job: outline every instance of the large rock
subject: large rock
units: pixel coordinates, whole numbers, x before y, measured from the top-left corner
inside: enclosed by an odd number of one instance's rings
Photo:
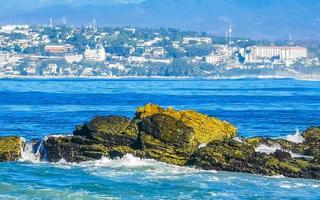
[[[172,108],[164,109],[157,105],[151,104],[147,104],[146,106],[138,108],[136,112],[136,117],[142,120],[148,117],[150,117],[156,114],[160,114],[170,116],[176,120],[181,122],[186,126],[192,129],[192,133],[195,141],[202,144],[206,144],[214,140],[223,140],[229,138],[235,137],[237,132],[237,128],[226,121],[222,121],[216,118],[210,117],[208,115],[202,114],[198,112],[190,110],[186,110],[178,111]]]
[[[210,169],[269,175],[281,175],[292,177],[320,179],[320,127],[311,127],[302,134],[304,140],[297,143],[283,139],[276,139],[260,137],[246,138],[235,138],[237,129],[227,122],[190,110],[178,111],[171,108],[165,109],[156,105],[149,104],[137,109],[135,117],[131,120],[126,117],[116,116],[96,117],[89,122],[77,127],[72,136],[50,136],[35,145],[36,149],[41,149],[41,158],[46,159],[50,162],[57,162],[62,159],[71,162],[78,162],[99,159],[103,157],[121,157],[128,153],[143,158],[150,158],[171,164],[186,166],[193,166],[203,169],[212,170]],[[0,141],[0,161],[14,161],[20,159],[22,140],[17,137],[2,137]]]
[[[185,165],[192,153],[197,149],[199,145],[208,143],[215,140],[224,140],[232,137],[236,135],[236,128],[229,123],[192,111],[177,111],[171,108],[167,109],[164,109],[156,105],[148,104],[144,107],[138,108],[136,114],[136,119],[142,120],[139,124],[140,136],[140,141],[145,157],[151,158],[172,164],[181,165]]]
[[[10,137],[0,137],[0,162],[13,161],[14,161],[18,160],[21,156],[21,148],[23,144],[23,142],[20,137],[17,137],[14,136]]]

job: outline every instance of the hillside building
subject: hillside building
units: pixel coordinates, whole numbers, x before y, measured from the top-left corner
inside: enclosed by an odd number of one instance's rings
[[[96,62],[103,62],[106,58],[106,54],[105,50],[102,45],[98,45],[100,46],[96,49],[90,49],[87,45],[87,47],[84,53],[84,58],[89,61]]]

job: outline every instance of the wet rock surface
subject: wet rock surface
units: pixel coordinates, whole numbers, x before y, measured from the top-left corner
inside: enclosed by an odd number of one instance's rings
[[[23,142],[20,137],[16,137],[12,136],[14,137],[0,137],[0,162],[13,161],[17,161],[21,156],[21,147],[23,144]]]
[[[275,139],[258,137],[248,138],[237,138],[237,128],[227,122],[190,110],[178,111],[171,108],[165,109],[157,105],[150,104],[137,109],[134,119],[118,116],[98,116],[81,126],[77,126],[72,135],[63,137],[49,136],[42,142],[41,158],[51,162],[57,162],[63,159],[69,162],[79,162],[98,159],[105,157],[115,158],[130,154],[143,158],[150,158],[171,164],[194,167],[209,170],[219,170],[241,172],[266,175],[283,175],[288,177],[320,179],[320,127],[311,127],[302,134],[303,140],[298,143],[282,139]],[[0,161],[16,161],[21,155],[21,142],[19,137],[2,137],[0,141]]]

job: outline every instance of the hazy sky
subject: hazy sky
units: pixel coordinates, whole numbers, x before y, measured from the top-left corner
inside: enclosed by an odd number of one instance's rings
[[[320,0],[0,0],[0,24],[8,24],[12,23],[27,24],[46,24],[52,17],[58,24],[64,16],[71,25],[85,25],[92,22],[93,17],[99,26],[126,26],[149,27],[167,27],[188,30],[206,31],[218,35],[225,35],[226,29],[232,24],[234,35],[247,36],[261,38],[288,38],[289,33],[295,38],[311,38],[320,37]],[[140,4],[121,6],[110,6],[132,3],[145,2]],[[63,5],[61,6],[52,6],[53,5]],[[88,4],[94,5],[89,7]]]
[[[138,3],[143,1],[145,0],[5,0],[5,1],[5,3],[1,3],[1,1],[4,1],[4,0],[0,0],[0,4],[0,8],[2,12],[4,12],[8,13],[12,11],[21,10],[26,10],[35,9],[41,7],[49,6],[54,5],[68,4],[75,5],[75,6],[88,4],[101,5],[110,5],[119,4],[134,3]]]

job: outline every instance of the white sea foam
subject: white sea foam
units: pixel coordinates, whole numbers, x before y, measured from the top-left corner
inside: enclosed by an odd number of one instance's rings
[[[127,154],[121,158],[111,159],[104,157],[98,160],[82,162],[80,163],[69,163],[62,160],[54,164],[58,167],[67,168],[74,166],[75,167],[80,167],[89,173],[96,176],[116,177],[126,175],[131,175],[135,173],[141,173],[148,174],[148,176],[144,176],[143,179],[179,179],[181,175],[184,176],[188,176],[200,173],[218,173],[214,170],[202,170],[189,167],[182,167],[161,162],[156,161],[152,159],[144,159],[136,157],[130,154]]]
[[[21,146],[21,159],[20,157],[19,161],[26,162],[30,162],[35,163],[40,162],[40,158],[39,154],[35,153],[34,153],[33,149],[33,145],[30,143],[25,143],[25,145]]]
[[[279,187],[287,189],[296,188],[308,187],[312,187],[314,185],[310,184],[307,184],[299,182],[283,181],[279,183]]]
[[[294,134],[288,135],[283,138],[291,142],[296,143],[303,143],[304,141],[304,139],[298,129],[296,129],[296,133]]]
[[[238,142],[243,143],[243,140],[239,137],[235,137],[232,139]]]
[[[312,159],[315,157],[311,156],[308,156],[304,155],[291,152],[289,152],[293,158],[305,158]]]
[[[202,145],[201,143],[198,147],[199,149],[202,148],[206,147],[207,144],[202,143]]]
[[[260,144],[259,146],[255,148],[255,151],[258,152],[262,153],[271,154],[275,152],[277,150],[281,150],[281,146],[278,144],[273,144],[272,146],[268,146],[264,144]]]
[[[271,178],[280,179],[285,178],[285,176],[281,175],[275,175],[271,176],[267,176]]]
[[[21,152],[21,157],[19,160],[19,161],[24,162],[38,163],[41,162],[41,151],[43,150],[44,146],[44,141],[46,140],[42,140],[36,150],[34,147],[35,143],[25,141],[27,140],[21,137],[21,140],[22,142],[20,146]]]

